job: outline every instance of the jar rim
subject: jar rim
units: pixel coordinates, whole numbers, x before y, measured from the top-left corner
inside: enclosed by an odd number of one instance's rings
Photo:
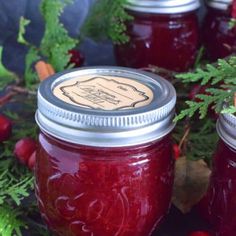
[[[232,3],[234,1],[230,0],[206,0],[206,4],[210,7],[220,10],[227,10]]]
[[[220,114],[219,118],[218,119],[216,128],[219,135],[223,141],[233,148],[236,149],[236,116],[232,114]]]
[[[172,14],[190,12],[196,10],[200,7],[200,1],[198,0],[180,0],[182,1],[176,0],[128,0],[128,2],[126,6],[127,9],[140,12],[149,13],[168,14]]]
[[[114,147],[123,146],[130,146],[148,142],[159,139],[171,132],[175,125],[172,121],[175,113],[174,109],[176,101],[176,93],[174,88],[171,83],[157,75],[129,68],[102,66],[104,67],[90,67],[65,71],[54,75],[41,83],[38,92],[38,109],[36,113],[36,120],[40,128],[45,132],[55,137],[68,142],[91,146],[110,146]],[[60,100],[53,92],[58,85],[76,80],[80,81],[80,87],[82,83],[90,81],[87,77],[82,79],[83,76],[93,77],[95,75],[99,75],[100,81],[111,76],[118,76],[115,80],[120,78],[128,83],[133,82],[137,84],[139,83],[147,87],[153,95],[149,102],[139,107],[134,106],[126,108],[122,107],[118,109],[108,110],[87,107]],[[138,94],[139,98],[143,98],[143,91],[133,89],[131,85],[127,83],[128,92],[133,91]],[[145,100],[140,100],[140,105]],[[113,80],[108,83],[116,83]]]

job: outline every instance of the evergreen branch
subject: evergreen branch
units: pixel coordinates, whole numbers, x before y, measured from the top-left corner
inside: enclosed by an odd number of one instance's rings
[[[0,89],[2,89],[10,83],[16,80],[16,76],[15,74],[11,72],[6,69],[2,62],[2,57],[3,47],[0,46]]]
[[[216,131],[215,133],[215,122],[210,119],[205,119],[203,120],[195,121],[195,122],[189,135],[188,139],[186,155],[188,159],[196,160],[203,159],[210,163],[210,162],[214,148],[215,147],[218,140],[218,136]],[[198,122],[197,124],[195,123]]]
[[[32,67],[33,63],[34,63],[40,59],[39,53],[36,47],[32,46],[31,46],[26,56],[25,67],[25,75],[24,73],[25,83],[27,88],[31,88],[31,86],[35,84],[38,80],[37,75],[33,69]]]
[[[232,81],[232,77],[236,77],[236,57],[231,57],[231,58],[227,60],[219,59],[217,63],[218,64],[207,64],[204,69],[200,68],[198,68],[193,72],[176,75],[176,77],[180,79],[183,83],[198,82],[200,81],[202,85],[206,85],[206,84],[210,83],[213,85],[218,83],[222,81],[226,81],[227,82],[228,80]]]
[[[78,44],[78,40],[74,39],[69,36],[67,31],[61,23],[59,18],[64,8],[70,1],[52,0],[42,0],[41,5],[41,12],[45,20],[45,32],[43,38],[41,42],[40,49],[43,56],[47,58],[49,63],[53,66],[56,71],[60,71],[64,70],[67,66],[70,59],[70,55],[69,55],[68,51],[73,48]]]
[[[61,71],[68,67],[71,55],[67,52],[78,44],[78,40],[74,39],[69,36],[67,31],[64,27],[60,22],[60,17],[66,5],[72,1],[68,0],[63,1],[59,0],[42,0],[40,5],[40,9],[43,17],[45,21],[45,28],[44,35],[38,48],[35,46],[27,42],[24,37],[26,29],[24,28],[31,22],[21,17],[19,28],[18,41],[19,42],[30,47],[26,56],[25,74],[24,75],[25,79],[26,87],[30,89],[37,84],[39,80],[35,71],[33,67],[36,62],[42,58],[46,59],[51,66],[57,71]]]
[[[20,205],[21,200],[26,197],[29,196],[29,190],[32,189],[33,185],[33,178],[32,176],[28,174],[26,175],[22,175],[20,180],[15,178],[10,174],[9,174],[7,170],[0,175],[0,205],[2,205],[6,200],[7,198],[7,201],[9,196],[11,200],[12,200],[18,205]],[[1,164],[2,166],[2,161]]]
[[[117,1],[109,0],[99,0],[101,1],[96,1],[91,11],[91,13],[84,25],[82,31],[84,35],[92,38],[96,40],[101,40],[110,39],[117,44],[124,43],[128,42],[129,38],[126,34],[126,22],[131,20],[134,18],[125,11],[124,7],[127,3],[127,0],[115,0]]]
[[[22,212],[16,209],[14,211],[11,207],[7,206],[0,206],[0,235],[3,236],[14,236],[12,235],[22,236],[21,232],[21,228],[26,228],[26,225],[18,218],[22,213]]]
[[[216,65],[207,64],[205,69],[198,68],[195,72],[177,75],[184,83],[199,82],[203,85],[207,84],[208,89],[206,89],[205,93],[196,95],[196,99],[192,101],[186,101],[187,108],[181,111],[179,115],[175,119],[175,121],[181,120],[185,117],[191,117],[198,111],[200,115],[200,119],[203,119],[207,114],[210,109],[214,109],[216,113],[220,113],[221,111],[229,113],[233,113],[236,111],[231,107],[233,103],[236,91],[236,57],[234,56],[226,60],[220,59]],[[227,108],[223,109],[223,103],[227,103],[230,108],[228,110]]]
[[[25,29],[27,25],[31,24],[30,23],[30,20],[23,18],[25,17],[20,17],[19,28],[19,34],[18,32],[17,42],[22,44],[29,45],[29,44],[25,39],[24,37],[26,29]]]

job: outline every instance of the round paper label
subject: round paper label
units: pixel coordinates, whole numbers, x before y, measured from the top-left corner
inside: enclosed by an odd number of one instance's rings
[[[61,100],[67,103],[82,107],[94,109],[111,110],[115,110],[130,109],[144,106],[149,104],[153,99],[153,93],[151,89],[147,86],[135,80],[121,77],[95,75],[91,76],[88,75],[64,81],[56,86],[53,91],[54,95]]]

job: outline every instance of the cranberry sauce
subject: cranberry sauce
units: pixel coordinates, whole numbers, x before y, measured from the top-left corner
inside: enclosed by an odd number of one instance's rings
[[[229,10],[225,10],[215,9],[211,7],[208,7],[208,12],[203,23],[203,30],[202,28],[203,36],[203,43],[206,49],[206,51],[207,55],[210,60],[214,61],[220,58],[223,58],[230,55],[231,54],[236,52],[236,27],[232,27],[230,26],[230,22],[231,18]]]
[[[160,141],[153,142],[143,145],[126,148],[98,148],[82,146],[63,142],[41,133],[39,137],[39,141],[40,145],[37,158],[36,175],[36,192],[42,216],[51,229],[55,230],[60,236],[70,235],[71,236],[116,236],[148,236],[161,221],[166,214],[170,203],[173,178],[173,164],[170,138],[166,137]]]
[[[195,11],[184,13],[168,14],[140,13],[142,12],[129,11],[134,18],[134,20],[127,26],[128,28],[127,33],[130,38],[129,42],[125,44],[115,46],[115,53],[118,65],[137,68],[146,67],[150,65],[153,65],[174,71],[185,71],[192,67],[194,63],[198,46],[198,20]]]

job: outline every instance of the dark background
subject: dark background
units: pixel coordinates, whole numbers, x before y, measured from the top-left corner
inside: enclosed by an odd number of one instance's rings
[[[43,20],[38,9],[41,0],[0,0],[0,45],[4,45],[3,62],[7,67],[9,69],[21,74],[23,74],[25,50],[23,46],[16,43],[16,39],[18,31],[19,19],[22,16],[32,21],[27,27],[26,36],[27,40],[37,45],[42,37],[44,28]],[[91,5],[97,0],[74,0],[73,3],[67,6],[61,18],[61,20],[71,36],[78,37],[80,28],[89,12]],[[115,61],[113,55],[113,49],[112,45],[109,41],[97,43],[90,39],[85,39],[81,44],[81,50],[85,56],[86,60],[86,65],[115,65]],[[202,2],[202,6],[198,12],[200,22],[205,12],[203,1]]]

